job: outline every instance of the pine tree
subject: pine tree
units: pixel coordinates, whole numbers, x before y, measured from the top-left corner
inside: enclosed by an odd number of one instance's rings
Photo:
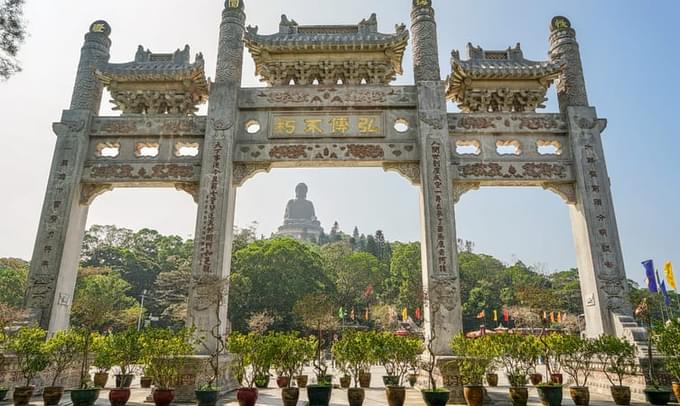
[[[375,238],[373,235],[368,235],[366,239],[366,246],[365,251],[375,256],[376,257],[378,257],[378,250]]]
[[[387,253],[386,242],[384,234],[382,230],[377,230],[375,234],[376,251],[374,255],[380,260],[384,262],[387,258]]]
[[[357,226],[355,226],[353,232],[352,236],[350,239],[350,244],[352,248],[353,251],[355,252],[360,250],[360,245],[359,247],[360,241],[360,236],[359,231]]]
[[[16,56],[19,50],[19,47],[24,40],[26,35],[23,20],[23,12],[24,0],[0,0],[0,79],[7,79],[21,70],[18,62]]]
[[[339,222],[335,221],[331,230],[330,235],[330,241],[332,242],[336,242],[341,240],[341,234],[339,226]]]

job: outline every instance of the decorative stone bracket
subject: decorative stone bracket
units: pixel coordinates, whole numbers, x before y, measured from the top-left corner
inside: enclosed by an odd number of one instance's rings
[[[395,172],[399,174],[409,180],[412,185],[417,186],[421,186],[421,179],[420,164],[416,162],[405,162],[403,163],[399,162],[397,163],[384,163],[383,168],[385,172]]]

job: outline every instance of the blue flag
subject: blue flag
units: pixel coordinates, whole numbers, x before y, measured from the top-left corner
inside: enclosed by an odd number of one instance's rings
[[[666,306],[670,306],[671,305],[671,301],[667,290],[666,285],[664,281],[661,281],[660,287],[664,297]]]
[[[654,261],[650,259],[642,262],[643,267],[644,266],[646,274],[646,279],[648,288],[651,293],[658,293],[658,289],[655,272],[653,262]]]

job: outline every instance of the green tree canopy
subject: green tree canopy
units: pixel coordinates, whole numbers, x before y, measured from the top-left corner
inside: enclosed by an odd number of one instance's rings
[[[229,305],[229,317],[235,330],[243,331],[247,330],[247,321],[252,313],[267,312],[275,317],[274,329],[291,329],[296,325],[292,312],[294,304],[307,293],[328,290],[331,284],[324,274],[322,260],[319,254],[307,245],[289,238],[276,238],[276,239],[255,241],[236,253],[232,268]]]

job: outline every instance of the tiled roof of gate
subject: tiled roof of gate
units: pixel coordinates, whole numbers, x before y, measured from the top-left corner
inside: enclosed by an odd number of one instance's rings
[[[537,79],[554,77],[561,69],[561,64],[548,61],[533,61],[525,59],[519,43],[515,48],[499,51],[486,51],[479,47],[474,47],[468,43],[467,48],[469,60],[461,60],[459,51],[453,51],[451,61],[453,79],[463,80],[464,78],[477,79]]]
[[[374,13],[368,20],[364,19],[358,25],[300,25],[294,20],[290,20],[283,14],[281,22],[279,32],[271,35],[259,35],[257,27],[248,27],[245,38],[247,47],[251,50],[264,49],[276,51],[294,50],[300,52],[317,52],[321,50],[341,51],[346,50],[360,50],[392,49],[396,52],[403,54],[407,44],[409,34],[404,25],[398,25],[394,34],[381,33],[377,31],[377,18]]]
[[[191,53],[188,45],[182,51],[178,49],[175,53],[162,54],[154,53],[139,46],[134,61],[126,63],[113,64],[109,63],[97,70],[97,76],[106,86],[113,81],[124,81],[128,82],[143,81],[151,81],[155,82],[191,80],[195,85],[207,88],[207,80],[205,76],[204,61],[202,54],[198,54],[194,62],[190,62]]]

